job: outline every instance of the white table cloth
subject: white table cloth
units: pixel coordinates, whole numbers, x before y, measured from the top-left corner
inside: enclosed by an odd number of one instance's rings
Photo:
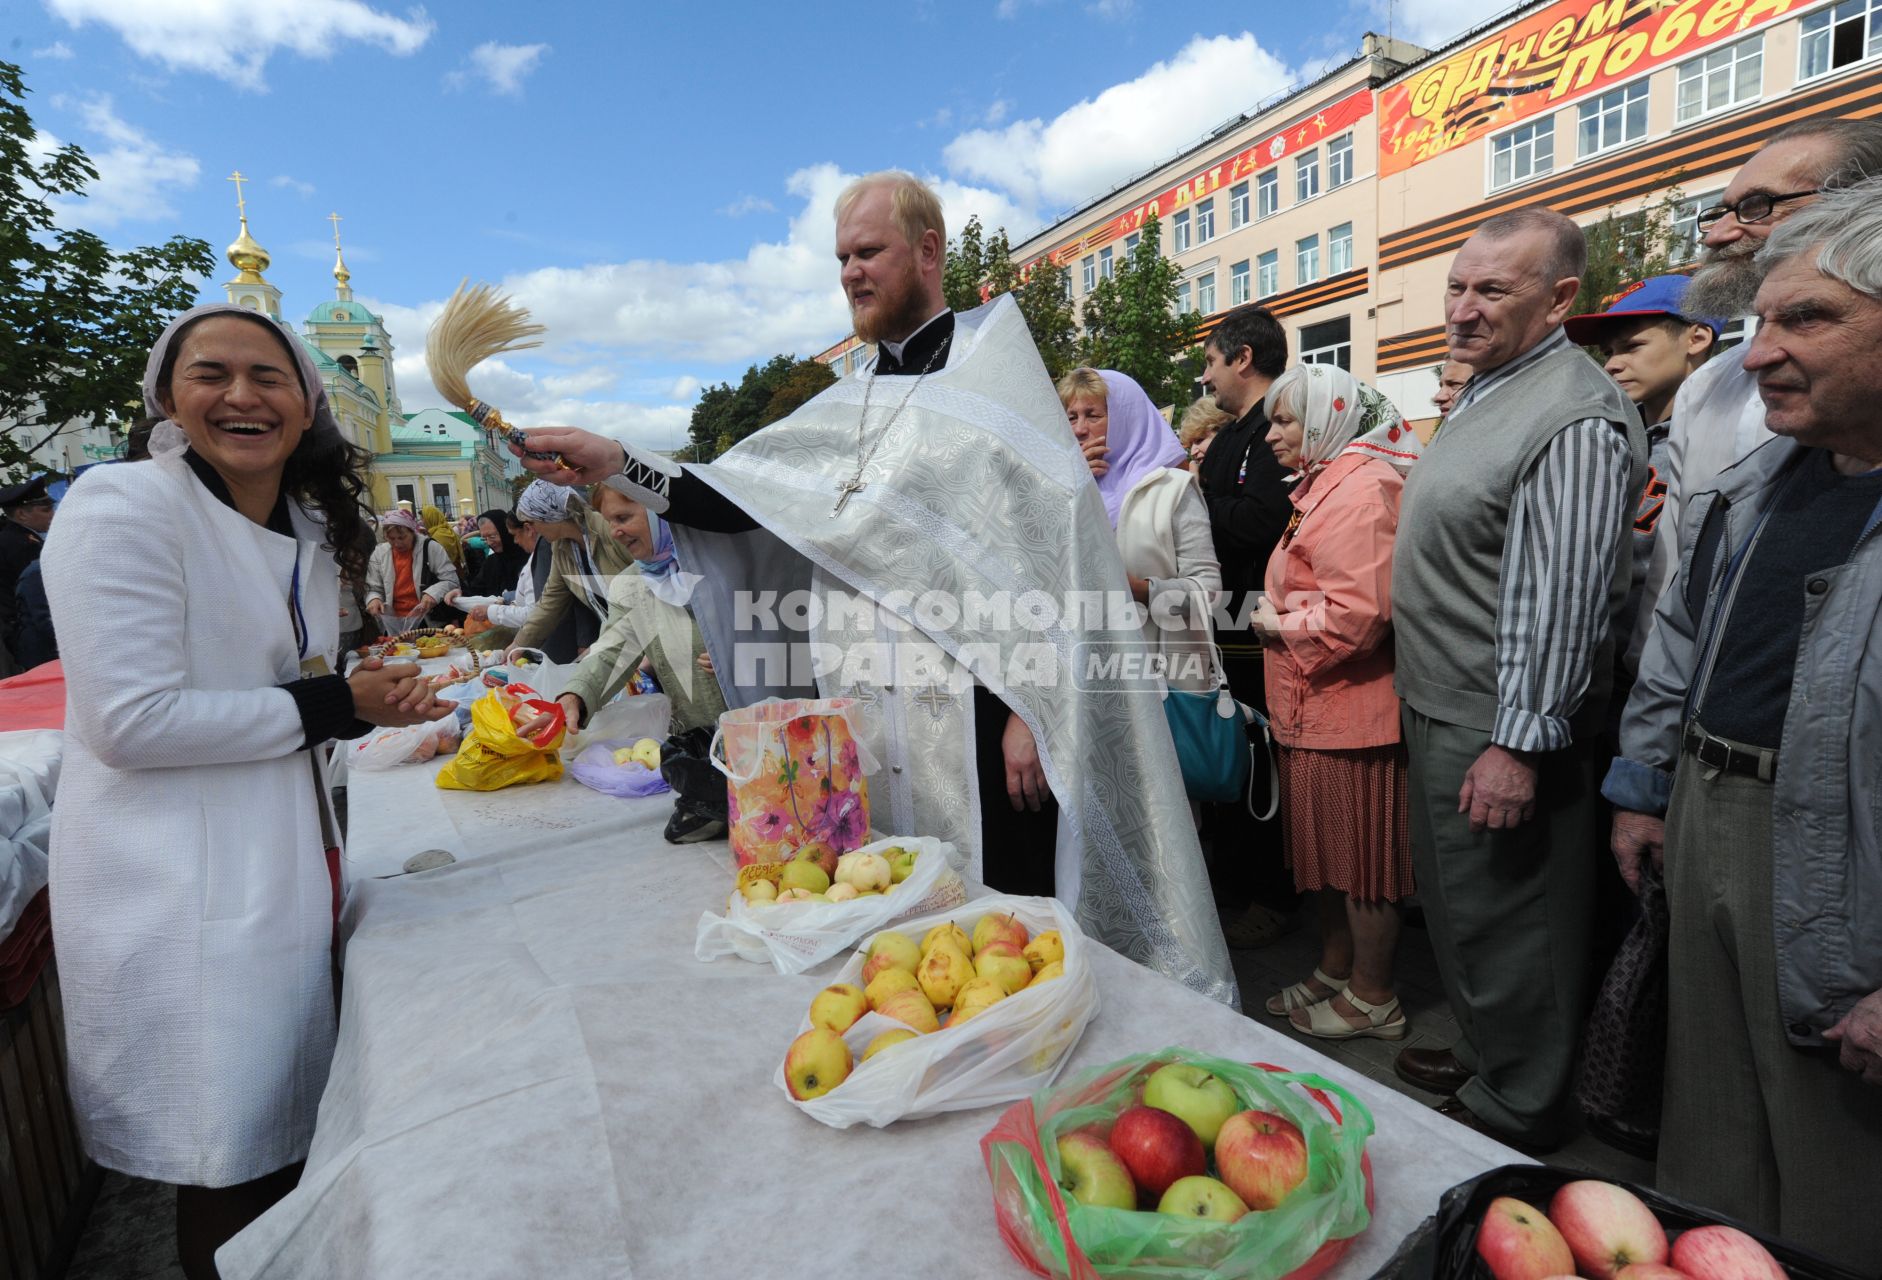
[[[770,1081],[809,1001],[841,960],[793,978],[733,957],[706,964],[692,957],[695,923],[730,892],[732,859],[724,843],[675,848],[660,841],[668,798],[612,799],[565,781],[481,795],[436,790],[434,764],[351,778],[344,1002],[339,1047],[301,1187],[219,1253],[225,1278],[337,1277],[831,1277],[873,1275],[1026,1276],[998,1236],[978,1144],[999,1107],[873,1129],[831,1130],[797,1113]],[[1452,1184],[1520,1156],[1244,1017],[1098,947],[1100,1009],[1065,1072],[1173,1044],[1321,1073],[1355,1091],[1375,1115],[1376,1215],[1333,1276],[1370,1277]],[[456,854],[457,864],[417,875],[395,875],[408,856],[436,846]]]

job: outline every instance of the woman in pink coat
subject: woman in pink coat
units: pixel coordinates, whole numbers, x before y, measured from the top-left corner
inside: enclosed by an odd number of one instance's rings
[[[1269,1014],[1289,1017],[1297,1029],[1326,1038],[1403,1038],[1408,1024],[1393,990],[1392,967],[1399,927],[1396,903],[1412,891],[1405,762],[1394,690],[1390,589],[1393,551],[1405,470],[1418,458],[1420,443],[1387,399],[1337,366],[1316,364],[1290,368],[1271,386],[1266,401],[1269,445],[1283,466],[1294,469],[1293,515],[1267,566],[1264,598],[1253,624],[1264,634],[1265,670],[1273,736],[1278,744],[1283,828],[1296,886],[1316,894],[1323,955],[1312,975],[1266,1001]]]

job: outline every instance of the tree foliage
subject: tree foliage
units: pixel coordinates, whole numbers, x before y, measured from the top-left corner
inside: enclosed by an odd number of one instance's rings
[[[737,386],[722,382],[704,389],[691,417],[688,445],[681,450],[681,461],[708,462],[761,428],[787,416],[837,380],[830,368],[818,361],[780,354],[761,365],[750,366]]]
[[[1685,262],[1688,248],[1676,225],[1683,193],[1676,187],[1655,204],[1634,213],[1618,216],[1611,208],[1603,220],[1585,229],[1588,263],[1570,315],[1588,314],[1605,310],[1613,296],[1634,283],[1666,273]]]
[[[1161,255],[1157,217],[1153,215],[1145,220],[1138,245],[1118,263],[1111,278],[1100,280],[1086,298],[1083,309],[1084,335],[1079,345],[1083,362],[1093,367],[1114,369],[1135,379],[1159,406],[1187,401],[1192,377],[1177,359],[1195,345],[1201,316],[1193,311],[1176,314],[1177,286],[1181,271],[1175,262]]]
[[[0,424],[0,480],[16,480],[29,472],[34,449],[81,420],[125,420],[141,415],[141,379],[146,356],[167,323],[196,300],[196,279],[209,274],[215,261],[208,243],[179,235],[160,245],[115,251],[93,232],[57,226],[52,200],[79,196],[99,175],[81,148],[68,144],[40,156],[32,148],[36,132],[25,106],[26,87],[18,66],[0,61]]]
[[[1063,266],[1042,258],[1023,276],[1011,253],[1010,242],[1003,227],[986,237],[977,215],[970,217],[960,236],[948,244],[943,273],[945,303],[956,312],[971,309],[1011,291],[1051,377],[1056,379],[1076,364],[1076,320],[1067,287],[1067,272]]]

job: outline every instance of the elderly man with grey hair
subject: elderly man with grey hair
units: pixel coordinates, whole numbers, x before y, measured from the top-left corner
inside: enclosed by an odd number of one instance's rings
[[[1616,806],[1614,849],[1630,882],[1663,858],[1671,915],[1671,1004],[1659,1179],[1661,1188],[1802,1242],[1867,1275],[1882,1265],[1882,1023],[1882,539],[1882,360],[1882,179],[1826,194],[1775,229],[1758,255],[1765,273],[1755,304],[1761,326],[1741,362],[1756,378],[1773,439],[1718,476],[1715,491],[1695,495],[1683,516],[1682,544],[1691,550],[1661,600],[1604,792]]]
[[[1585,1003],[1598,836],[1596,756],[1612,673],[1612,625],[1632,582],[1626,531],[1646,478],[1646,439],[1635,407],[1562,330],[1587,260],[1581,229],[1557,212],[1530,206],[1487,219],[1459,251],[1449,271],[1445,312],[1451,357],[1473,369],[1441,431],[1406,481],[1392,588],[1398,687],[1408,751],[1413,861],[1437,964],[1461,1037],[1451,1050],[1405,1049],[1395,1063],[1400,1075],[1420,1087],[1454,1095],[1439,1108],[1458,1121],[1512,1144],[1537,1148],[1559,1143],[1569,1123],[1567,1099]]]

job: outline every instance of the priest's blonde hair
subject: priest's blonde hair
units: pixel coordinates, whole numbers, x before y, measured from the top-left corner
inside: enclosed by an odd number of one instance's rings
[[[910,173],[900,170],[882,170],[862,176],[847,186],[837,197],[834,210],[835,220],[840,224],[849,211],[864,194],[878,187],[891,187],[891,219],[911,247],[918,247],[926,231],[934,230],[945,247],[947,235],[941,201],[927,185]]]

